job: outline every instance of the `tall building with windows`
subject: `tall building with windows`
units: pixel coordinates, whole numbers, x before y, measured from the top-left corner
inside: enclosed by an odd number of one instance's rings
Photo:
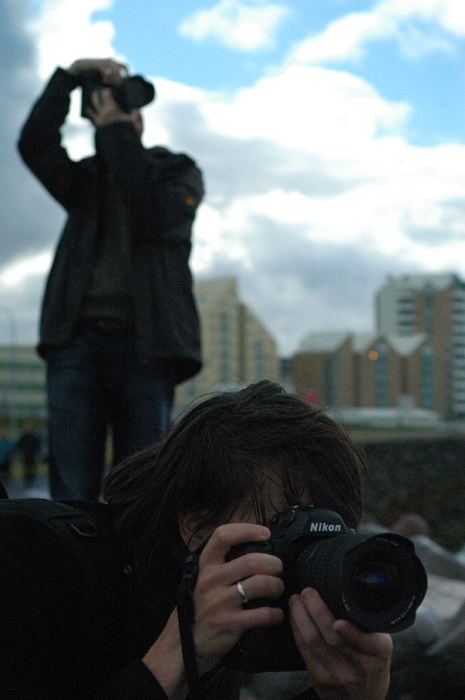
[[[176,394],[176,409],[180,409],[198,396],[219,389],[246,384],[265,378],[277,381],[280,379],[280,364],[274,339],[253,312],[244,304],[238,298],[236,277],[206,279],[196,282],[194,289],[200,315],[202,339],[203,370],[195,377],[178,387]]]
[[[34,345],[1,345],[0,350],[0,422],[4,425],[14,426],[20,421],[32,419],[42,423],[46,417],[45,362],[38,356]]]
[[[443,415],[452,417],[465,415],[465,284],[455,274],[440,274],[438,275],[409,275],[389,280],[385,286],[378,292],[376,302],[378,332],[384,334],[395,334],[406,338],[422,332],[429,341],[422,350],[419,373],[422,383],[421,391],[425,405],[429,403],[432,408]]]

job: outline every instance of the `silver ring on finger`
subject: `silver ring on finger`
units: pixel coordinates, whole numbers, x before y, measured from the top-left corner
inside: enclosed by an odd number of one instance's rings
[[[248,601],[248,599],[245,593],[242,583],[242,581],[238,581],[237,584],[237,589],[240,597],[243,603],[247,603]]]
[[[109,67],[106,67],[104,71],[106,75],[111,75],[113,72],[113,68]]]

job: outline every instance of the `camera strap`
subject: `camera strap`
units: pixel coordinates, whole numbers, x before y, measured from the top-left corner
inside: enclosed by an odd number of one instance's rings
[[[197,550],[187,558],[185,570],[177,594],[177,602],[178,620],[182,649],[183,660],[190,697],[194,700],[201,698],[201,686],[197,663],[196,654],[192,630],[192,626],[195,620],[195,607],[193,597],[193,593],[196,585],[199,569],[199,560],[200,552]]]

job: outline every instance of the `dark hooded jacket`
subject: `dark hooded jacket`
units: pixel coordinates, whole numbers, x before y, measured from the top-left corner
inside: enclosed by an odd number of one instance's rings
[[[108,172],[117,184],[130,218],[132,286],[136,347],[140,361],[147,365],[166,363],[178,383],[194,375],[201,368],[199,320],[192,290],[192,280],[188,263],[191,250],[191,233],[196,210],[204,194],[201,172],[187,155],[173,153],[162,147],[145,149],[130,122],[117,122],[98,128],[95,135],[96,155],[77,162],[71,160],[61,143],[60,130],[69,111],[71,91],[78,86],[76,79],[59,67],[32,110],[23,128],[18,145],[23,160],[40,181],[68,213],[68,219],[60,239],[46,287],[41,316],[39,354],[46,358],[49,350],[67,342],[78,324],[94,263],[99,229],[99,214],[104,182],[103,172]]]

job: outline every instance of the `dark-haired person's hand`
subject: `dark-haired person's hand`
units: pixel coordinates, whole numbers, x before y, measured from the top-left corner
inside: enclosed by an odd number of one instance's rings
[[[324,700],[384,700],[388,691],[392,644],[390,635],[382,633],[365,633],[346,620],[337,620],[316,591],[312,589],[305,589],[300,596],[292,596],[290,602],[290,620],[296,643],[307,667],[311,683],[320,698]]]
[[[120,84],[123,78],[127,76],[128,71],[125,65],[110,58],[105,59],[79,59],[73,62],[67,70],[67,72],[79,79],[80,75],[84,72],[90,70],[97,70],[101,73],[102,83],[109,86],[116,86]]]
[[[91,98],[92,106],[87,108],[87,114],[96,128],[104,126],[111,123],[122,121],[131,122],[135,121],[136,115],[140,114],[139,110],[132,110],[129,112],[125,112],[115,99],[110,88],[106,87],[94,91]]]
[[[246,630],[257,627],[270,627],[281,623],[284,617],[282,609],[264,606],[252,609],[244,609],[238,586],[240,581],[247,600],[263,598],[275,600],[284,593],[284,585],[280,577],[282,570],[282,563],[280,559],[272,555],[261,553],[250,553],[227,562],[225,558],[233,545],[249,542],[266,541],[270,536],[269,529],[260,525],[248,523],[231,523],[217,528],[204,549],[200,558],[200,571],[194,594],[196,617],[194,635],[198,658],[199,670],[203,673],[214,668],[235,645]]]
[[[269,528],[249,523],[231,523],[217,527],[201,554],[198,578],[194,593],[195,617],[193,632],[199,674],[202,675],[215,668],[235,645],[246,630],[257,627],[268,627],[281,623],[284,615],[282,609],[264,606],[253,609],[244,609],[237,583],[241,582],[247,600],[259,598],[278,599],[284,591],[284,584],[279,576],[282,570],[282,561],[276,557],[262,553],[250,553],[227,562],[225,558],[232,546],[253,541],[264,541],[270,538]],[[177,615],[175,610],[161,635],[142,660],[155,676],[170,699],[184,698],[187,693]]]

